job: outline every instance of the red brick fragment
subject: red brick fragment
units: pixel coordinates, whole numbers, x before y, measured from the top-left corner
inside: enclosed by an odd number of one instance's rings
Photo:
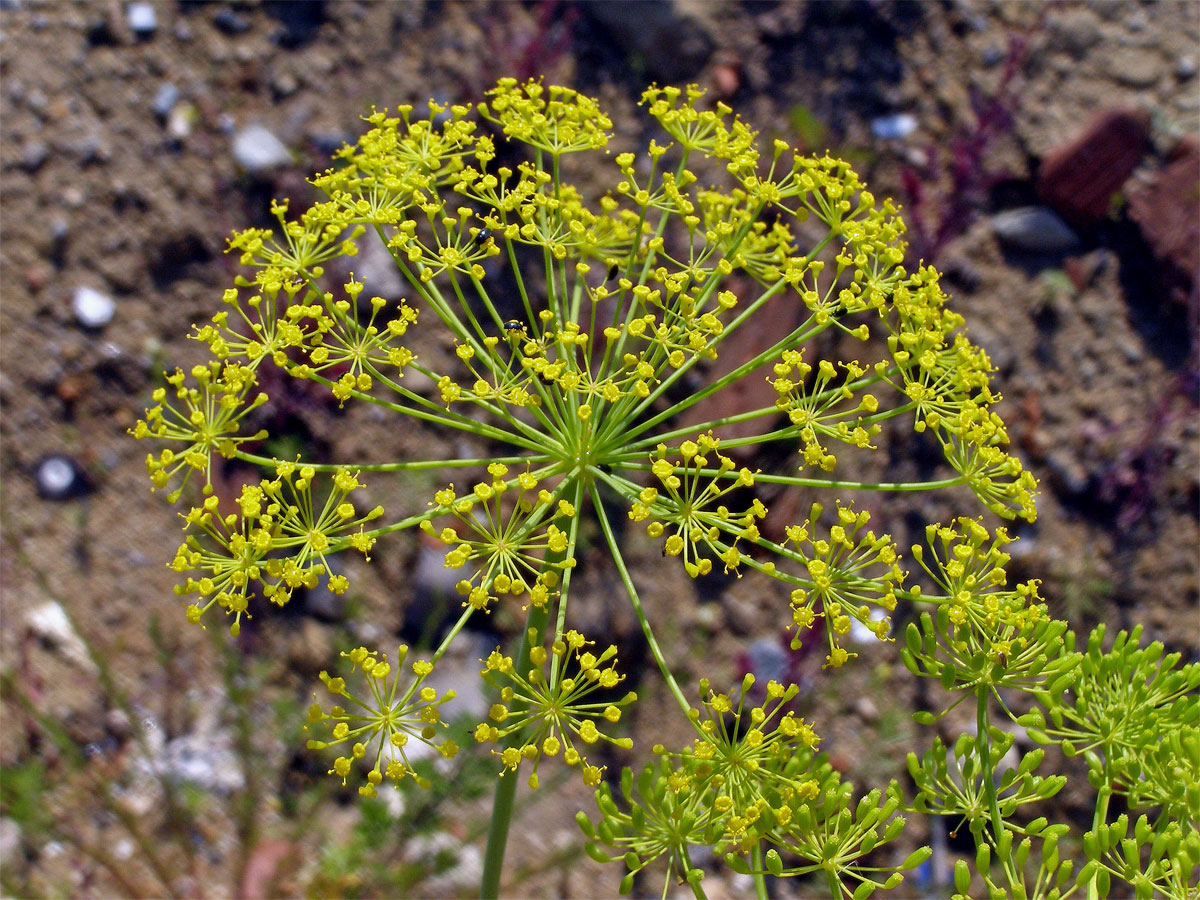
[[[1139,227],[1155,258],[1175,268],[1190,285],[1195,285],[1200,275],[1200,145],[1194,138],[1181,141],[1174,154],[1174,159],[1146,185],[1131,193],[1129,200],[1129,215]]]
[[[1037,188],[1043,201],[1070,222],[1078,226],[1092,226],[1103,220],[1109,211],[1113,194],[1119,191],[1143,156],[1149,137],[1150,115],[1146,110],[1117,108],[1101,112],[1076,138],[1050,152],[1040,165]]]

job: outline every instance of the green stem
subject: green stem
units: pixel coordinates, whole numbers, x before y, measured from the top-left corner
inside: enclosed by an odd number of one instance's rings
[[[761,843],[755,843],[752,850],[752,869],[756,900],[769,900],[769,896],[765,879],[763,855]]]
[[[1093,832],[1107,822],[1107,813],[1112,792],[1107,754],[1104,765],[1105,782],[1098,789],[1096,804],[1092,825]],[[1098,880],[1099,868],[1088,882],[1087,889],[1088,900],[1099,900]]]
[[[512,819],[517,781],[516,772],[507,772],[499,776],[494,797],[486,847],[480,893],[481,900],[494,900],[499,897],[500,881],[509,828]]]
[[[670,691],[686,716],[691,711],[691,706],[684,696],[669,667],[647,619],[639,597],[626,567],[610,522],[602,504],[597,488],[593,482],[590,490],[592,501],[600,524],[619,574],[643,631],[647,644]]]
[[[839,900],[843,895],[841,888],[841,883],[836,874],[836,872],[831,866],[822,866],[822,870],[831,896],[834,900]]]
[[[500,885],[507,840],[512,818],[518,779],[516,772],[506,771],[499,776],[493,801],[486,848],[484,857],[480,891],[481,900],[495,900],[499,895]],[[516,665],[519,671],[528,671],[531,666],[530,654],[531,648],[530,631],[535,629],[539,635],[543,633],[548,617],[548,608],[530,605],[520,645],[516,657]],[[521,741],[521,734],[518,730],[508,740],[505,746],[518,746]]]
[[[481,900],[495,900],[498,896],[508,835],[513,814],[517,784],[517,773],[505,771],[498,779],[494,796],[483,867],[480,892]],[[544,636],[549,617],[549,605],[538,607],[531,603],[528,612],[519,648],[514,658],[517,671],[528,671],[532,667],[531,652],[533,648],[530,635],[535,632],[540,638]],[[546,566],[558,563],[574,552],[574,540],[564,552],[557,554],[547,551]],[[522,741],[521,729],[509,736],[505,747],[520,746]],[[573,539],[577,528],[577,518],[570,525]],[[581,493],[576,491],[576,508]],[[567,585],[564,581],[562,594],[566,593]]]
[[[980,685],[976,690],[977,714],[977,745],[982,781],[981,785],[988,808],[994,835],[998,842],[1004,831],[1004,822],[999,809],[991,755],[989,725],[987,710],[988,690],[986,686]]]

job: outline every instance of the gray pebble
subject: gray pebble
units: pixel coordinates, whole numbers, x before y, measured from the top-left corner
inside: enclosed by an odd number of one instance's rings
[[[1062,11],[1058,17],[1051,19],[1049,29],[1053,46],[1064,50],[1076,59],[1080,59],[1102,39],[1098,22],[1090,11],[1083,9],[1070,9]]]
[[[1085,469],[1068,450],[1056,449],[1047,454],[1045,463],[1051,482],[1062,491],[1071,496],[1080,496],[1088,490],[1089,484],[1089,478]]]
[[[1002,243],[1011,248],[1028,252],[1057,253],[1080,247],[1080,240],[1064,221],[1052,211],[1044,207],[1022,207],[995,214],[991,220],[992,229]]]
[[[0,821],[0,865],[6,866],[11,873],[19,863],[18,856],[21,852],[21,826],[13,819],[4,816]]]
[[[152,109],[155,115],[165,120],[180,98],[180,91],[175,85],[169,82],[164,82],[159,88],[152,102]]]
[[[1134,337],[1127,335],[1115,337],[1114,342],[1117,348],[1130,364],[1136,364],[1142,361],[1144,355],[1141,343]]]
[[[37,171],[45,162],[49,155],[49,147],[42,141],[33,140],[27,143],[24,148],[21,155],[21,166],[29,172]]]
[[[1121,84],[1135,88],[1148,88],[1156,85],[1167,68],[1162,58],[1157,51],[1149,48],[1128,47],[1118,53],[1110,70],[1114,80]]]
[[[222,32],[228,35],[234,35],[241,34],[249,30],[250,26],[249,22],[230,9],[224,8],[217,12],[213,19],[213,24]]]
[[[1140,32],[1144,30],[1148,23],[1145,13],[1139,9],[1134,9],[1126,18],[1123,24],[1130,32]],[[1126,6],[1126,4],[1113,4],[1119,6]]]
[[[273,133],[263,126],[255,124],[243,129],[234,135],[232,150],[236,163],[247,171],[254,173],[292,164],[292,156],[288,149]]]
[[[1005,60],[1008,54],[1007,50],[1003,47],[993,43],[984,49],[981,58],[982,64],[987,68],[991,68]]]

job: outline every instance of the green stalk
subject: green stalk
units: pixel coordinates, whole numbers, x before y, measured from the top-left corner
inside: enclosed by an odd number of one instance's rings
[[[683,694],[668,665],[647,619],[638,594],[626,567],[610,522],[601,502],[598,490],[593,483],[590,490],[593,506],[622,581],[640,624],[648,646],[669,689],[685,716],[690,712],[691,706]]]
[[[481,900],[495,900],[499,895],[506,845],[514,809],[517,780],[517,772],[504,772],[499,776],[494,797],[483,866],[480,893]],[[527,671],[532,667],[530,634],[534,629],[538,635],[544,635],[549,616],[549,604],[540,608],[530,603],[520,644],[514,662],[519,671]],[[547,564],[560,562],[573,552],[578,520],[578,514],[570,524],[572,539],[564,553],[556,554],[547,551],[546,559]],[[519,746],[521,742],[521,731],[510,734],[505,747]],[[561,597],[564,604],[570,570],[565,573]],[[576,490],[576,505],[578,510],[581,491]]]
[[[1104,768],[1105,782],[1097,789],[1097,797],[1092,826],[1093,832],[1107,822],[1107,813],[1112,793],[1111,780],[1108,761],[1109,755],[1105,754]],[[1098,882],[1097,878],[1099,869],[1088,882],[1087,889],[1088,900],[1099,900]]]
[[[752,869],[756,900],[770,900],[765,879],[762,847],[761,842],[755,842],[752,851]]]
[[[992,830],[998,842],[1004,830],[1004,822],[999,809],[990,751],[990,739],[987,710],[988,688],[981,684],[976,690],[977,714],[977,744],[982,776],[982,787],[988,807]]]
[[[500,885],[507,840],[512,818],[518,779],[516,771],[506,772],[499,775],[494,796],[487,843],[484,857],[480,891],[481,900],[495,900],[499,895]],[[530,652],[532,648],[529,635],[531,629],[536,629],[539,634],[543,633],[548,617],[548,608],[530,604],[520,645],[516,655],[516,667],[526,672],[531,666]],[[521,738],[519,731],[509,737],[506,747],[519,745]]]

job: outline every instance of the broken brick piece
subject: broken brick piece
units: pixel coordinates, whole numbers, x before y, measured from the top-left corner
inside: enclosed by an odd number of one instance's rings
[[[1050,152],[1040,165],[1037,188],[1042,200],[1070,222],[1078,226],[1092,226],[1103,220],[1109,212],[1113,194],[1119,191],[1143,156],[1149,137],[1150,114],[1145,110],[1116,108],[1100,113],[1077,138]]]

